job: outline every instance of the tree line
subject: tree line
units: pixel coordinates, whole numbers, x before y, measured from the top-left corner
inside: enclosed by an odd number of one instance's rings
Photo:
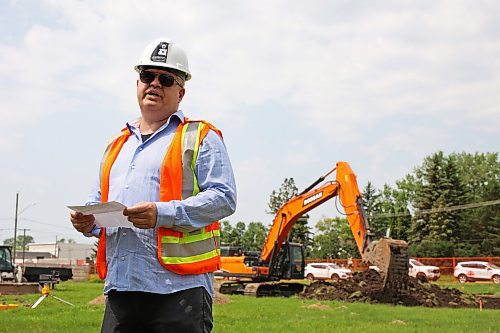
[[[29,235],[18,235],[16,238],[16,242],[15,242],[14,241],[14,237],[4,239],[3,244],[4,245],[14,247],[14,242],[16,245],[16,250],[23,250],[27,245],[31,243],[35,243],[35,240],[33,236]],[[76,244],[75,240],[71,238],[67,239],[63,238],[57,239],[57,243],[61,243]]]
[[[375,188],[370,181],[361,189],[367,218],[372,230],[377,238],[388,235],[394,239],[401,239],[408,242],[410,255],[422,257],[477,256],[500,256],[500,162],[498,153],[454,153],[446,155],[442,152],[438,152],[424,158],[423,162],[404,177],[396,181],[394,187],[386,184],[380,189]],[[307,258],[351,258],[360,257],[346,218],[342,217],[324,217],[315,223],[316,232],[312,232],[308,215],[304,215],[296,222],[288,236],[289,241],[304,244]],[[229,221],[221,221],[221,242],[225,245],[237,245],[252,251],[260,251],[265,241],[269,227],[258,221],[246,223],[240,221],[233,226]],[[285,178],[280,188],[271,192],[267,212],[273,217],[285,202],[299,193],[293,178]],[[31,235],[17,236],[17,250],[23,249],[25,245],[35,241]],[[13,245],[15,239],[9,238],[4,240],[5,245]],[[73,239],[61,239],[57,242],[75,243]]]
[[[423,162],[404,177],[396,181],[394,186],[386,184],[380,189],[375,188],[370,180],[362,189],[362,193],[367,219],[377,239],[387,235],[394,239],[401,239],[408,242],[410,255],[422,257],[473,256],[500,256],[500,162],[498,153],[454,153],[446,155],[442,152],[438,152],[424,158]],[[307,258],[339,258],[360,257],[346,218],[340,217],[324,217],[316,223],[316,233],[312,232],[308,216],[303,216],[294,226],[289,236],[290,241],[304,243]],[[269,227],[264,226],[262,222],[238,223],[234,227],[227,221],[222,221],[221,226],[222,231],[221,242],[228,245],[241,245],[248,250],[261,250]],[[271,193],[267,213],[276,214],[283,204],[298,193],[293,178],[286,178],[280,188]]]

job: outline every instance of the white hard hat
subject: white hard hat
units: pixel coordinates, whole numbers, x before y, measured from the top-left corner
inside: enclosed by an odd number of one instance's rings
[[[144,50],[136,66],[134,67],[137,72],[141,71],[143,67],[155,67],[159,68],[172,69],[174,73],[179,75],[182,79],[187,80],[191,79],[191,75],[189,69],[187,57],[185,52],[168,38],[160,38],[148,45]]]

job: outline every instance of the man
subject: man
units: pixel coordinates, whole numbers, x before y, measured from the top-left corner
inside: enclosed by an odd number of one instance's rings
[[[139,75],[137,82],[137,97],[141,113],[139,118],[127,124],[120,134],[108,145],[101,164],[99,181],[88,200],[87,205],[116,200],[127,206],[123,213],[134,226],[130,228],[118,227],[96,228],[94,216],[71,211],[71,220],[75,228],[82,233],[100,237],[97,259],[99,276],[106,279],[104,289],[107,299],[101,332],[210,332],[213,326],[212,303],[214,297],[213,272],[219,268],[220,257],[218,220],[231,215],[236,208],[236,189],[230,162],[219,130],[207,122],[188,120],[178,108],[185,94],[185,82],[191,78],[186,55],[182,49],[170,40],[162,38],[147,46],[135,68]]]

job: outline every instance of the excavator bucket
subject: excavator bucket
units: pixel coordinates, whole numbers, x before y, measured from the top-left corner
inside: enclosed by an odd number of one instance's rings
[[[378,267],[383,278],[383,290],[400,290],[407,289],[408,281],[408,245],[405,241],[383,238],[381,239],[370,243],[365,253],[364,260]]]

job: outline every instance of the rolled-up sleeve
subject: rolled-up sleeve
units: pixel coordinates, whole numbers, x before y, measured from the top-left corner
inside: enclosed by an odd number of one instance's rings
[[[200,192],[196,195],[183,200],[175,200],[167,202],[156,202],[158,211],[157,226],[165,227],[188,231],[200,228],[233,214],[236,208],[237,197],[235,181],[233,172],[226,148],[221,138],[214,131],[210,131],[207,135],[200,146],[195,168]]]

